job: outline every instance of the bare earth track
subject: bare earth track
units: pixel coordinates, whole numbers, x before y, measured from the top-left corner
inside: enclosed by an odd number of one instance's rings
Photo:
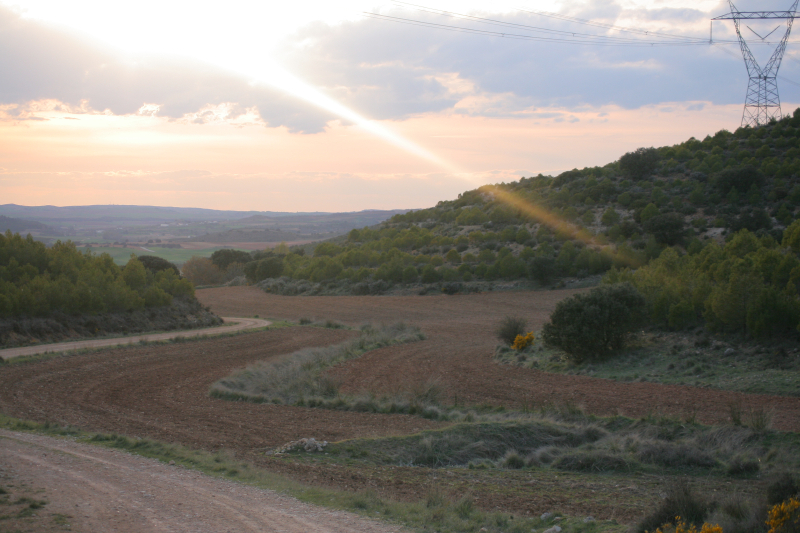
[[[37,531],[61,531],[66,524],[71,531],[134,533],[162,531],[179,532],[210,532],[363,533],[372,532],[385,533],[401,531],[399,527],[368,520],[349,513],[333,511],[303,503],[279,494],[208,476],[189,470],[122,452],[62,439],[0,430],[0,470],[18,486],[23,484],[33,488],[52,487],[36,496],[49,502],[33,520]]]
[[[355,335],[352,331],[304,327],[294,327],[174,344],[124,347],[0,368],[0,412],[23,419],[75,425],[85,430],[151,438],[211,451],[229,449],[238,457],[305,482],[353,490],[374,489],[381,494],[409,500],[419,499],[421,489],[441,475],[428,469],[392,467],[368,468],[301,463],[264,456],[264,450],[304,436],[333,441],[361,437],[407,434],[443,425],[412,416],[371,414],[216,400],[207,395],[212,382],[249,363],[280,356],[305,347],[335,344]],[[377,350],[334,369],[347,391],[399,392],[436,378],[447,392],[447,401],[462,404],[486,403],[516,407],[572,402],[595,414],[619,413],[636,417],[649,414],[686,415],[693,412],[699,421],[710,423],[726,422],[731,401],[740,400],[743,406],[772,411],[774,428],[793,431],[800,429],[800,399],[641,383],[623,383],[578,376],[564,376],[494,364],[494,326],[505,314],[525,316],[531,329],[539,329],[558,301],[576,291],[482,293],[473,295],[353,297],[286,297],[270,295],[250,286],[198,290],[198,298],[220,315],[297,320],[303,317],[329,319],[355,326],[367,322],[390,323],[402,320],[423,327],[428,340]],[[575,498],[554,496],[547,483],[568,483],[569,474],[544,474],[536,480],[527,480],[528,473],[503,473],[503,483],[520,476],[514,491],[485,493],[471,481],[469,470],[450,481],[448,490],[474,492],[481,508],[498,508],[535,514],[554,509],[629,520],[644,513],[644,507],[610,507],[605,493],[581,481],[572,488]],[[659,488],[638,482],[654,502]]]
[[[98,348],[145,342],[163,341],[181,337],[185,338],[233,333],[241,331],[269,326],[271,322],[265,320],[253,318],[239,318],[223,317],[223,321],[228,325],[220,327],[206,328],[174,332],[158,333],[99,339],[90,339],[58,343],[34,345],[0,350],[0,358],[6,360],[16,357],[48,353],[53,353],[92,348]]]

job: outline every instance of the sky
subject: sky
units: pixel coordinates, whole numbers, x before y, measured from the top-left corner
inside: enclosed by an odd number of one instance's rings
[[[728,13],[729,3],[715,0],[494,0],[416,0],[421,4],[375,0],[271,2],[232,0],[224,2],[58,0],[0,0],[0,202],[27,205],[131,204],[270,211],[347,211],[428,207],[482,185],[608,163],[641,146],[662,146],[739,127],[748,79],[731,21],[713,22],[713,42],[709,43],[711,18]],[[791,39],[778,79],[784,114],[800,106],[800,35]],[[773,47],[759,38],[778,28],[766,42],[775,42],[784,30],[777,22],[758,21],[743,31],[760,63],[765,63]],[[743,0],[734,3],[741,11],[790,8],[791,1]]]

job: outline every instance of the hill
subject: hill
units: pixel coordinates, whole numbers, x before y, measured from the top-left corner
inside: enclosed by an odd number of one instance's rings
[[[55,230],[44,224],[35,221],[13,218],[0,215],[0,234],[9,231],[16,233],[28,231],[45,232],[54,232]]]
[[[345,239],[320,243],[308,257],[295,248],[283,254],[263,252],[243,267],[250,282],[257,282],[268,292],[283,294],[379,294],[389,292],[460,292],[514,287],[533,288],[576,283],[593,284],[609,271],[608,280],[631,281],[647,296],[652,318],[671,327],[707,323],[719,328],[768,335],[794,330],[800,320],[800,255],[800,108],[794,115],[761,127],[719,131],[700,140],[693,138],[673,146],[637,149],[602,167],[574,169],[554,177],[540,175],[463,192],[456,200],[440,201],[435,207],[396,215],[377,227],[351,231]],[[744,293],[738,288],[744,282],[748,288]]]
[[[793,116],[760,128],[741,128],[733,132],[722,130],[701,140],[692,138],[680,144],[658,148],[642,148],[604,166],[570,170],[555,177],[540,175],[463,192],[457,199],[439,202],[435,207],[396,215],[376,228],[351,231],[345,241],[318,244],[312,256],[283,255],[280,275],[287,279],[329,283],[337,280],[340,285],[381,282],[379,290],[410,283],[528,281],[543,287],[565,278],[602,274],[612,267],[640,266],[659,256],[662,250],[672,245],[682,251],[695,250],[710,240],[721,242],[742,228],[780,242],[783,230],[796,219],[800,198],[800,110]]]
[[[180,248],[182,243],[192,243],[187,248],[199,250],[230,244],[253,249],[246,243],[261,243],[259,248],[282,242],[309,242],[322,240],[346,233],[352,229],[376,224],[408,210],[371,210],[341,213],[302,212],[240,211],[169,207],[120,205],[58,206],[25,206],[6,204],[0,206],[0,217],[13,217],[21,220],[0,229],[2,231],[22,232],[33,231],[36,239],[51,245],[58,240],[70,240],[76,243],[102,247],[146,245],[150,244]],[[208,256],[212,251],[199,253]],[[165,255],[154,249],[156,255]]]

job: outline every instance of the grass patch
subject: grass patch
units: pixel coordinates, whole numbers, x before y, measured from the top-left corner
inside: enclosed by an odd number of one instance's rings
[[[424,335],[418,328],[399,323],[394,325],[375,328],[369,325],[363,326],[359,337],[337,345],[304,349],[271,361],[260,362],[240,370],[212,384],[210,391],[211,396],[225,399],[313,406],[336,408],[357,408],[358,399],[344,399],[339,393],[339,383],[325,374],[326,370],[345,361],[356,358],[370,350],[424,339]],[[332,322],[330,326],[326,321],[322,327],[338,327]]]
[[[732,426],[712,427],[669,419],[635,420],[622,417],[602,418],[561,414],[552,410],[534,414],[506,413],[485,416],[483,421],[457,424],[408,436],[357,439],[329,444],[325,450],[329,457],[378,465],[442,467],[466,467],[474,469],[553,470],[602,473],[607,472],[750,478],[765,474],[800,470],[800,435],[795,433],[757,432],[749,428]],[[306,455],[301,449],[292,455]]]
[[[638,335],[628,347],[609,359],[597,362],[574,364],[559,350],[545,345],[538,333],[533,345],[521,352],[499,345],[494,355],[498,362],[524,368],[534,368],[554,373],[583,375],[626,382],[646,381],[660,383],[709,387],[738,392],[793,396],[800,396],[800,351],[795,344],[777,341],[770,345],[732,335],[709,337],[706,331],[688,332],[649,331]]]

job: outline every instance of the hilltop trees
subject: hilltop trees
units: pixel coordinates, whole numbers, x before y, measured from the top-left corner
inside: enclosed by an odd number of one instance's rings
[[[650,175],[656,168],[660,156],[658,150],[652,147],[648,148],[639,148],[635,151],[626,153],[619,159],[619,166],[622,173],[631,178],[636,180],[644,178]]]

